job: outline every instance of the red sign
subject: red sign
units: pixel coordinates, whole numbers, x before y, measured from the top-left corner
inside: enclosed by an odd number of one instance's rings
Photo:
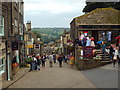
[[[88,31],[83,31],[83,33],[88,33]]]
[[[90,46],[85,46],[87,47],[83,47],[83,57],[86,58],[93,58],[93,51],[94,47]]]

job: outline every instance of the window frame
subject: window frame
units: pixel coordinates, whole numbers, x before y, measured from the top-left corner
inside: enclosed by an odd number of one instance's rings
[[[0,67],[0,75],[2,75],[5,71],[5,58],[6,60],[5,56],[1,58],[0,59],[1,60]]]
[[[0,32],[0,36],[4,36],[4,17],[2,16],[0,16],[0,25],[1,31]]]

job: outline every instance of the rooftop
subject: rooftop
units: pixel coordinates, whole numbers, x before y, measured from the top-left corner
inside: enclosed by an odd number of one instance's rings
[[[112,8],[98,8],[94,10],[81,16],[74,18],[75,21],[77,25],[80,24],[78,25],[83,24],[81,25],[92,24],[90,25],[95,24],[93,25],[98,24],[104,24],[109,25],[113,24],[111,25],[116,24],[120,24],[120,17],[119,19],[120,15],[120,11]]]

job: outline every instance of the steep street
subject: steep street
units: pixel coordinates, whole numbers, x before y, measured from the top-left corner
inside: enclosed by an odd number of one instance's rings
[[[99,0],[9,0],[0,0],[0,88],[4,90],[11,88],[11,89],[15,88],[19,89],[20,88],[66,88],[92,88],[96,89],[107,88],[115,90],[119,87],[118,83],[119,79],[119,68],[118,61],[120,65],[120,19],[117,17],[120,16],[120,0],[109,0],[109,2]],[[53,63],[53,67],[50,67],[49,62],[57,62]],[[63,65],[60,64],[63,62]]]
[[[58,67],[58,61],[56,64],[55,63],[53,68],[50,68],[48,62],[47,63],[47,64],[45,68],[42,67],[40,71],[32,71],[30,72],[18,81],[8,88],[95,88],[95,87],[81,72],[75,69],[71,68],[70,67],[70,66],[65,63],[64,62],[63,67]]]
[[[55,63],[53,68],[50,68],[48,63],[47,61],[45,69],[42,67],[40,71],[32,71],[27,74],[22,78],[11,86],[8,88],[117,88],[118,86],[118,67],[113,67],[112,64],[109,64],[101,67],[88,70],[82,71],[76,70],[75,68],[71,68],[70,66],[65,63],[63,63],[63,67],[58,67],[58,61],[56,64]]]

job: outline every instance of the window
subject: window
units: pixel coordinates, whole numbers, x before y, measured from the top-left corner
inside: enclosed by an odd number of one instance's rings
[[[39,44],[35,44],[34,47],[34,49],[40,49],[40,45]]]
[[[0,75],[4,73],[5,71],[5,57],[1,57],[3,58],[0,58]]]
[[[18,20],[16,19],[13,21],[15,22],[14,29],[15,34],[18,34]]]
[[[1,43],[0,46],[0,75],[4,73],[5,71],[5,65],[6,55],[7,54],[3,53],[7,51],[3,50],[5,47],[5,43]]]
[[[2,16],[0,16],[0,36],[4,36],[4,17]]]

